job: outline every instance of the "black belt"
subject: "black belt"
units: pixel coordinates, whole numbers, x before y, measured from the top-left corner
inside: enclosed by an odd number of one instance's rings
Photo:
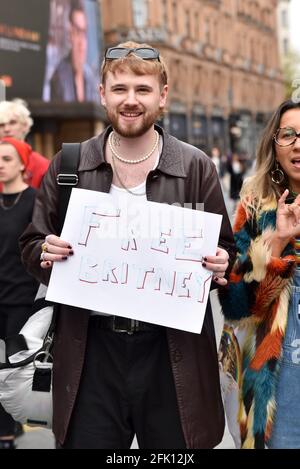
[[[114,331],[114,332],[132,334],[138,332],[151,332],[162,327],[157,325],[122,317],[114,316],[110,316],[94,315],[90,317],[90,325],[95,328]]]

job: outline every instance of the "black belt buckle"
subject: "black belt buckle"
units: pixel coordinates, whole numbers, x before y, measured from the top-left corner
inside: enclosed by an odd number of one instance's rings
[[[124,324],[119,324],[123,322],[122,321],[118,316],[114,316],[112,319],[112,329],[114,332],[121,333],[126,333],[129,335],[131,335],[139,330],[138,324],[140,322],[133,319],[126,319],[126,325]],[[123,321],[125,320],[122,317]]]

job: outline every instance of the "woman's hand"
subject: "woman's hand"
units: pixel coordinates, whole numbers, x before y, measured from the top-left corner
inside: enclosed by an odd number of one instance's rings
[[[213,272],[213,280],[220,285],[224,286],[228,283],[224,276],[229,264],[228,259],[229,261],[229,256],[226,250],[219,247],[217,249],[216,256],[207,256],[203,258],[202,266],[207,269]]]
[[[42,251],[40,259],[41,261],[41,268],[47,269],[53,266],[53,262],[59,262],[67,260],[69,256],[74,254],[71,246],[68,242],[64,241],[59,237],[55,235],[51,234],[46,236],[45,241],[42,245]]]
[[[273,236],[272,241],[272,255],[276,257],[280,257],[284,249],[292,238],[300,236],[300,195],[297,196],[292,204],[286,204],[286,199],[289,193],[286,189],[278,201],[278,205],[276,217],[276,229]]]

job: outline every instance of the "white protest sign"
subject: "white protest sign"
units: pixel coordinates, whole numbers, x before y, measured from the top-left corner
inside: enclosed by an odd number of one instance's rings
[[[109,194],[73,188],[61,237],[72,245],[74,252],[65,262],[54,263],[46,298],[48,300],[83,308],[112,315],[121,316],[196,333],[201,332],[211,281],[212,273],[202,267],[202,257],[208,255],[215,255],[218,242],[222,216],[170,205],[138,200],[139,196],[118,202]]]

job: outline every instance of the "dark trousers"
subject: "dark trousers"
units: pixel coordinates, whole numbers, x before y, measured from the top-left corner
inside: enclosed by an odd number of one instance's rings
[[[0,339],[4,339],[8,336],[18,333],[25,323],[29,317],[30,311],[31,306],[4,306],[0,305]],[[0,437],[13,435],[15,430],[15,422],[11,416],[4,409],[0,403]]]
[[[123,333],[97,329],[92,319],[90,323],[85,361],[81,382],[67,436],[63,449],[125,449],[130,448],[135,433],[140,448],[162,449],[166,448],[181,449],[186,448],[180,421],[173,377],[170,363],[165,328],[157,328],[150,331],[137,332],[131,335]]]

